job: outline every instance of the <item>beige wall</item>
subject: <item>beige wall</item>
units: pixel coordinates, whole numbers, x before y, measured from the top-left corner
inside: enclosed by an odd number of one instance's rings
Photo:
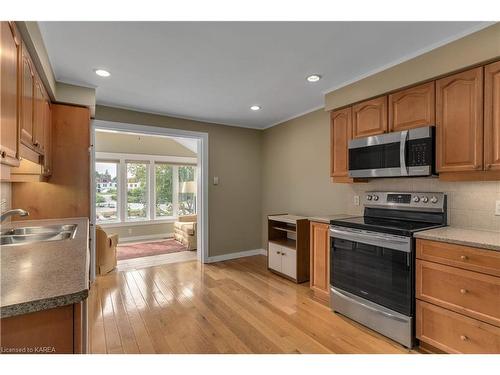
[[[325,110],[330,110],[372,97],[442,75],[488,60],[500,57],[500,22],[460,39],[385,70],[330,92],[325,97]]]
[[[263,199],[262,203],[263,225],[263,244],[266,236],[265,216],[272,213],[287,212],[306,215],[333,214],[341,214],[362,215],[362,206],[353,205],[354,196],[373,190],[420,191],[438,191],[447,193],[449,198],[449,223],[455,226],[494,230],[500,230],[500,216],[494,216],[495,201],[500,199],[500,182],[442,182],[435,178],[414,178],[380,179],[373,180],[368,183],[352,184],[340,184],[330,182],[329,174],[330,150],[329,115],[323,110],[319,110],[286,122],[264,131],[263,138]]]
[[[134,111],[102,106],[96,106],[96,119],[195,131],[208,132],[209,141],[209,256],[213,256],[242,251],[261,248],[261,174],[262,159],[261,152],[261,131],[174,118]],[[211,184],[214,176],[219,176],[219,185]]]
[[[196,154],[184,146],[172,139],[163,137],[155,137],[140,135],[126,134],[107,132],[96,132],[95,139],[95,151],[100,152],[125,153],[155,155],[186,157],[196,157]]]
[[[108,234],[118,234],[120,243],[126,241],[134,241],[134,237],[138,237],[149,236],[157,238],[158,236],[162,236],[166,237],[173,236],[174,230],[173,223],[162,223],[160,224],[152,224],[131,226],[109,227],[107,226],[103,228]]]

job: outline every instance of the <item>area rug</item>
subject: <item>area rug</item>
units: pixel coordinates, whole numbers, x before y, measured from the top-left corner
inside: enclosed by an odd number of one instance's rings
[[[179,242],[174,239],[166,239],[158,241],[138,243],[118,245],[117,248],[117,260],[121,260],[137,258],[157,255],[164,254],[175,253],[184,251],[188,251],[186,247]]]

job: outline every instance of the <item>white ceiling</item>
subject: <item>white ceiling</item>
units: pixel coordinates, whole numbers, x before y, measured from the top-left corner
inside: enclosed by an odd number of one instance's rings
[[[97,88],[97,103],[218,123],[255,128],[265,128],[323,106],[325,93],[370,74],[425,52],[491,24],[483,22],[144,22],[40,22],[40,27],[57,81]],[[315,84],[308,83],[304,78],[313,73],[319,73],[324,78]],[[111,78],[101,78],[94,74],[96,67],[111,71]],[[248,109],[253,104],[260,105],[263,110],[255,112]]]

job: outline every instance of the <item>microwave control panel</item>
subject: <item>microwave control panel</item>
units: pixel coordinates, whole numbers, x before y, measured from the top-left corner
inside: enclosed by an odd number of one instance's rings
[[[408,143],[408,159],[407,166],[425,166],[433,164],[433,158],[434,146],[431,138],[423,138],[425,139],[411,140]]]

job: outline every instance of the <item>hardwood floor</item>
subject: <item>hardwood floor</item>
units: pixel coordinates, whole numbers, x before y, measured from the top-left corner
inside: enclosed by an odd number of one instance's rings
[[[266,269],[266,256],[255,256],[206,265],[192,261],[112,273],[98,278],[91,289],[89,300],[89,343],[91,353],[409,353],[407,349],[376,333],[332,312],[329,307],[313,299],[307,283],[298,285],[274,275]]]

